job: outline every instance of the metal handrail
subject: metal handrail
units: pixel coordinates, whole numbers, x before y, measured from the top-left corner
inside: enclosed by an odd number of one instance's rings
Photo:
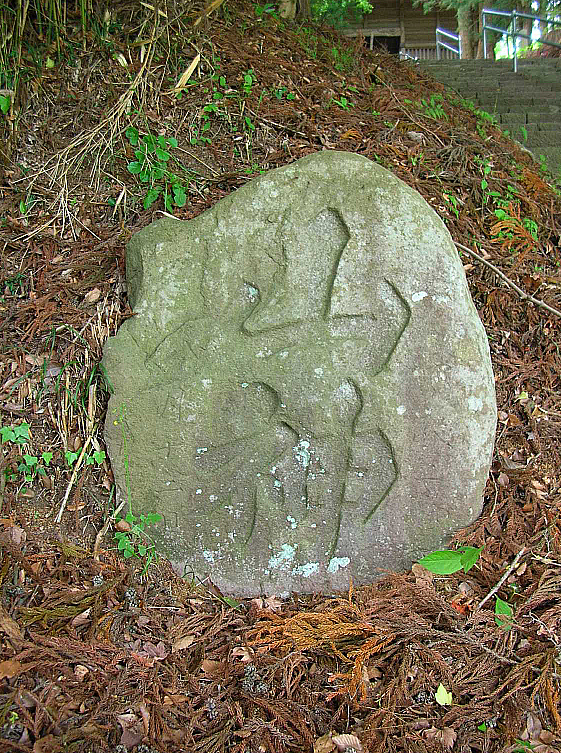
[[[456,54],[461,58],[461,40],[459,35],[441,28],[436,28],[436,45],[437,59],[441,60],[441,48],[444,48]],[[456,48],[444,42],[439,39],[439,34],[440,34],[454,40],[458,43],[458,47]]]
[[[484,58],[487,59],[487,30],[494,31],[513,38],[513,69],[516,74],[518,67],[518,63],[516,39],[519,37],[526,39],[531,40],[531,36],[516,30],[516,18],[526,18],[545,22],[554,25],[561,25],[561,22],[531,14],[524,13],[516,10],[510,11],[500,11],[485,9],[482,11],[483,31],[483,38]],[[486,23],[486,15],[491,15],[509,17],[512,23],[512,32]],[[543,44],[559,48],[561,48],[561,44],[556,43],[543,40],[539,40]]]

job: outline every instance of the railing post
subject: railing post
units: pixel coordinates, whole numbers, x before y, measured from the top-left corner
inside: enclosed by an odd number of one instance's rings
[[[513,69],[516,74],[517,72],[517,39],[516,35],[517,29],[517,11],[513,9],[512,14],[513,22],[512,20],[513,28]]]
[[[484,58],[485,59],[487,59],[487,39],[486,20],[486,16],[485,11],[482,12],[483,34]]]
[[[461,36],[458,40],[458,49],[459,59],[462,59],[462,45]]]
[[[437,60],[440,61],[441,59],[441,50],[438,37],[438,33],[437,31],[436,50],[437,56]]]

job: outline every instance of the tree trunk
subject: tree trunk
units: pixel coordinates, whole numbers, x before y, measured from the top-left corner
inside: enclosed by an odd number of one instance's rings
[[[470,34],[470,9],[466,5],[462,4],[458,7],[457,13],[458,27],[458,31],[460,39],[461,55],[461,59],[471,59],[472,57]]]
[[[311,4],[310,0],[298,0],[298,8],[297,17],[300,21],[312,18],[311,17]]]

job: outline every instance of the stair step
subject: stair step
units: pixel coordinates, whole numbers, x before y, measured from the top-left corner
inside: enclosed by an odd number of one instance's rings
[[[529,59],[518,61],[518,73],[514,73],[511,60],[473,60],[419,61],[420,68],[440,82],[449,87],[461,98],[473,103],[476,108],[494,115],[499,126],[538,158],[543,153],[552,172],[561,171],[561,59]]]

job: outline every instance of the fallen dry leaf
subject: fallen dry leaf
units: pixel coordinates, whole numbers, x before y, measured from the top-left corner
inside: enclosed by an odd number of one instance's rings
[[[355,735],[349,734],[340,734],[332,737],[332,741],[336,746],[337,750],[342,753],[349,748],[354,749],[357,753],[361,753],[363,749],[361,742]]]
[[[0,662],[0,679],[7,678],[11,678],[16,676],[22,671],[23,665],[19,661],[15,660],[7,660]]]
[[[195,635],[186,635],[174,643],[171,648],[172,653],[175,653],[184,649],[192,645],[195,639]]]
[[[332,753],[337,750],[337,746],[333,742],[332,737],[332,733],[328,733],[317,739],[314,743],[313,753]]]
[[[84,299],[85,303],[90,304],[94,303],[98,301],[101,295],[101,290],[97,287],[85,294]]]

